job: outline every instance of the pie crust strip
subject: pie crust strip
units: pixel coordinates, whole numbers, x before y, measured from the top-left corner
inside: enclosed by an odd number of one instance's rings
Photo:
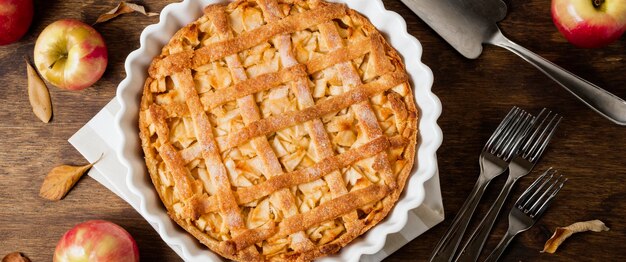
[[[197,93],[196,94],[195,85],[191,73],[189,69],[171,76],[176,88],[182,89],[193,120],[193,124],[197,139],[202,149],[201,153],[212,181],[216,185],[219,210],[220,214],[234,233],[236,234],[245,228],[238,205],[231,190],[231,185],[224,165],[221,160],[218,147],[212,136],[211,126],[208,117],[204,111]]]
[[[190,68],[195,68],[253,47],[268,40],[277,35],[291,33],[309,28],[333,19],[341,17],[347,14],[347,6],[340,4],[328,4],[328,5],[290,16],[280,20],[266,24],[250,31],[244,32],[236,38],[230,39],[207,45],[195,51],[187,51],[174,54],[159,60],[155,60],[149,70],[150,76],[157,79]]]
[[[317,153],[318,157],[322,159],[332,157],[334,154],[330,140],[323,124],[319,118],[316,118],[305,123],[305,128],[312,139],[314,149]],[[299,78],[292,82],[291,87],[301,107],[310,107],[315,105],[311,92],[308,86],[308,75]],[[282,62],[286,66],[296,66],[298,62],[293,53],[291,38],[286,33],[275,38],[276,44],[279,50],[280,57]],[[331,172],[323,172],[325,181],[329,188],[333,199],[344,194],[348,193],[347,188],[340,172],[335,171]],[[264,12],[270,21],[275,21],[281,19],[283,15],[280,11],[276,1],[269,0],[260,0],[259,2]],[[356,210],[347,214],[344,220],[346,229],[351,232],[355,230],[352,221],[359,219]],[[367,45],[359,51],[370,52]],[[346,59],[350,56],[342,56]],[[335,60],[329,57],[328,60]]]
[[[378,79],[344,93],[319,102],[315,105],[296,112],[288,112],[277,116],[273,116],[251,123],[240,131],[229,136],[227,143],[227,148],[235,147],[248,141],[255,137],[268,134],[282,129],[309,121],[330,113],[335,112],[361,102],[366,102],[370,97],[399,85],[407,81],[407,75],[401,72],[393,72],[382,76]],[[375,116],[370,111],[372,119],[370,120],[376,121]],[[383,135],[379,127],[378,134]]]
[[[368,140],[383,136],[383,134],[376,117],[369,103],[369,100],[365,100],[358,103],[353,103],[352,108],[355,112],[357,118],[364,128],[365,135]],[[352,87],[352,90],[359,90],[363,84],[360,77],[350,62],[343,62],[335,66],[339,73],[344,85]],[[327,46],[332,49],[339,49],[344,45],[342,39],[338,33],[336,25],[332,21],[320,25],[319,28],[323,41],[326,41]],[[380,172],[385,183],[393,189],[397,186],[387,157],[387,152],[381,152],[376,158],[374,168]],[[408,79],[403,79],[402,84]],[[403,71],[402,75],[406,76]],[[380,60],[380,53],[378,57]]]
[[[314,181],[334,171],[347,166],[353,163],[373,156],[390,148],[395,148],[405,146],[408,140],[400,136],[391,138],[382,136],[365,144],[360,147],[349,150],[341,154],[335,155],[324,159],[312,166],[281,175],[274,176],[262,183],[250,187],[242,188],[234,192],[235,197],[237,200],[238,204],[242,205],[264,197],[284,188],[289,188],[297,185]],[[218,211],[216,207],[216,197],[212,196],[207,198],[201,199],[202,206],[199,212],[202,214]]]
[[[192,186],[190,171],[185,168],[185,161],[177,150],[173,147],[169,141],[169,129],[166,123],[166,112],[158,105],[152,104],[149,108],[149,115],[153,122],[154,123],[160,145],[157,150],[163,161],[168,168],[175,182],[174,185],[177,191],[182,197],[183,208],[184,212],[183,216],[188,217],[198,217],[197,207],[199,203],[196,198]]]
[[[271,148],[266,136],[261,136],[255,138],[251,141],[262,161],[267,174],[273,176],[282,174],[282,168],[275,153]],[[233,38],[233,34],[228,23],[227,15],[224,6],[215,6],[215,8],[205,9],[205,13],[213,13],[212,17],[216,17],[214,24],[221,38],[227,40]],[[253,121],[257,121],[262,117],[251,93],[237,100],[238,105],[241,110],[243,120],[246,125]],[[289,189],[285,188],[276,192],[276,195],[278,199],[277,203],[273,203],[280,210],[288,216],[295,216],[298,212],[295,201]],[[242,65],[238,55],[234,54],[226,57],[227,64],[235,83],[243,83],[249,79]],[[298,251],[303,251],[316,247],[307,237],[304,232],[294,232],[297,236],[292,238],[294,248]],[[298,75],[306,75],[303,67],[294,67],[291,68],[300,69],[290,75],[293,78]]]
[[[215,91],[209,92],[201,95],[201,100],[205,108],[211,109],[233,100],[240,98],[262,91],[270,89],[284,83],[307,77],[309,75],[342,62],[350,61],[371,52],[373,56],[375,65],[383,65],[376,69],[376,73],[386,73],[392,69],[391,65],[379,61],[385,61],[385,57],[379,58],[374,58],[379,51],[374,48],[382,48],[379,37],[372,37],[333,51],[325,55],[313,59],[304,65],[300,64],[295,64],[278,72],[264,74],[252,79],[247,79],[232,86]]]
[[[250,229],[245,232],[225,242],[234,244],[236,250],[241,250],[263,240],[279,238],[294,232],[300,231],[350,212],[358,208],[380,200],[386,196],[390,189],[386,185],[374,184],[365,188],[357,190],[327,201],[314,208],[309,211],[287,218],[277,226],[271,226],[264,228]]]
[[[289,82],[301,77],[307,77],[306,66],[300,65],[287,68],[275,73],[267,73],[251,79],[238,79],[239,82],[232,86],[203,94],[201,97],[202,102],[205,107],[211,109],[233,100],[249,96],[255,93],[275,87],[283,83]]]
[[[308,74],[312,74],[340,63],[347,62],[360,57],[368,53],[377,54],[372,57],[377,61],[376,65],[381,65],[375,69],[379,73],[384,73],[394,68],[389,63],[385,64],[386,58],[384,55],[380,56],[380,50],[375,50],[382,47],[382,40],[380,35],[373,35],[368,38],[349,44],[348,46],[339,48],[331,51],[324,55],[313,58],[306,63],[307,71]]]

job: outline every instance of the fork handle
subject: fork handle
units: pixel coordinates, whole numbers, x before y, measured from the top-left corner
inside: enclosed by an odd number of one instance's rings
[[[473,262],[477,260],[480,255],[484,245],[495,222],[497,217],[513,186],[517,179],[513,178],[509,176],[497,199],[491,207],[486,215],[472,234],[461,250],[459,255],[455,261],[465,262],[469,261]]]
[[[516,54],[534,66],[582,101],[584,103],[604,117],[619,125],[626,125],[626,101],[588,81],[556,65],[542,57],[519,45],[508,39],[500,32],[496,32],[490,40],[489,43],[502,47]]]
[[[429,260],[429,261],[446,262],[452,261],[454,255],[460,243],[472,216],[486,188],[490,181],[482,176],[481,174],[468,198],[463,205],[442,239],[438,243]]]
[[[505,235],[494,250],[492,252],[486,259],[485,262],[495,262],[499,259],[510,243],[519,232],[515,233],[511,233],[507,231]]]

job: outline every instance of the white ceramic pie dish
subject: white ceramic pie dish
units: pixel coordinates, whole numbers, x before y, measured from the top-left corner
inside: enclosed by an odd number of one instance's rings
[[[160,54],[162,48],[178,29],[200,17],[204,6],[224,0],[184,0],[183,2],[171,4],[165,7],[160,14],[160,22],[146,27],[140,37],[140,48],[130,53],[125,62],[126,78],[119,84],[116,98],[122,107],[115,119],[115,127],[121,138],[119,144],[115,145],[119,160],[127,168],[126,181],[131,192],[140,199],[140,212],[148,222],[156,226],[158,233],[167,244],[178,247],[182,252],[183,259],[187,261],[221,261],[220,257],[201,244],[169,218],[149,178],[142,155],[140,141],[138,135],[138,111],[142,90],[149,65],[154,57]],[[342,0],[337,2],[343,2],[367,17],[382,32],[390,43],[402,55],[409,74],[416,102],[420,110],[419,135],[416,162],[406,186],[405,191],[388,217],[364,235],[356,239],[337,254],[321,260],[358,261],[362,254],[374,254],[383,248],[387,235],[401,230],[406,224],[408,211],[419,206],[424,200],[424,182],[430,179],[436,172],[436,152],[442,141],[442,133],[436,122],[441,112],[440,100],[431,91],[433,76],[431,70],[421,62],[422,48],[418,40],[406,32],[406,22],[397,13],[386,10],[381,0]]]

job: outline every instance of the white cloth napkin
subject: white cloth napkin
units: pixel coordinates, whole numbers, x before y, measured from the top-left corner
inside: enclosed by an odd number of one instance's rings
[[[130,192],[125,183],[126,168],[117,160],[117,152],[109,145],[116,144],[119,140],[118,135],[113,128],[114,124],[114,118],[120,107],[117,101],[113,99],[91,120],[68,140],[90,163],[96,160],[104,153],[101,160],[87,173],[94,179],[109,189],[127,202],[140,213],[138,208],[139,202],[135,195]],[[417,208],[410,211],[407,224],[401,231],[388,236],[384,248],[378,253],[361,257],[361,261],[380,261],[443,220],[444,216],[438,173],[424,184],[426,192],[423,204]],[[182,256],[182,251],[175,247],[170,246],[184,260],[190,260]],[[152,227],[157,229],[153,223]]]

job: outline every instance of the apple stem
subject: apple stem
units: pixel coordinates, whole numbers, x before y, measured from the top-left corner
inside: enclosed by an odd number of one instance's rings
[[[606,0],[592,0],[593,4],[595,8],[599,8],[605,1]]]
[[[54,61],[54,62],[47,68],[52,69],[54,66],[59,60],[67,58],[67,55],[62,55]]]

